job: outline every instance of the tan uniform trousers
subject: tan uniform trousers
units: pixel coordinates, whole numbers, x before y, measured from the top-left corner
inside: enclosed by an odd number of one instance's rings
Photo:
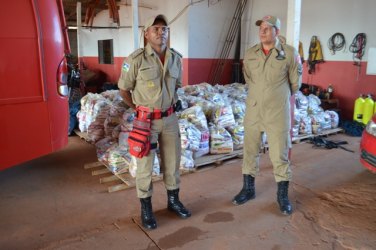
[[[178,119],[175,113],[174,113],[169,116],[158,119],[152,120],[151,133],[151,143],[159,142],[160,156],[161,157],[160,164],[161,171],[163,174],[163,180],[167,190],[173,190],[179,188],[180,180],[180,176],[179,172],[181,153],[181,146]],[[136,186],[138,198],[146,198],[152,196],[153,187],[152,182],[152,175],[155,153],[156,155],[156,149],[152,149],[148,155],[137,159]]]
[[[255,124],[251,126],[247,126],[245,122],[245,128],[244,148],[242,172],[244,174],[248,174],[254,177],[258,174],[259,170],[259,165],[260,151],[262,132],[265,131],[267,135],[267,138],[269,146],[269,156],[271,160],[273,167],[273,171],[276,182],[285,181],[290,181],[292,176],[292,172],[290,166],[289,157],[289,151],[291,144],[291,140],[290,136],[289,131],[275,131],[270,129],[264,128],[266,129],[261,128],[260,124]]]

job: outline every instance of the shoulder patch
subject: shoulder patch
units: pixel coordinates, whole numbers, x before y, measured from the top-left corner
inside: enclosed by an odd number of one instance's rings
[[[130,55],[129,57],[133,59],[137,57],[143,53],[144,52],[144,48],[140,48],[138,49],[131,54]]]
[[[125,60],[122,66],[122,70],[125,72],[128,72],[130,68],[130,66]]]
[[[183,55],[174,49],[172,48],[169,49],[174,53],[175,53],[181,57],[182,59]]]

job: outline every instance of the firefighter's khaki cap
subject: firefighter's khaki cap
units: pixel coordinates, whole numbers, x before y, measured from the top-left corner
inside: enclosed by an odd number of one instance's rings
[[[257,20],[255,24],[257,25],[255,26],[260,26],[262,22],[265,22],[271,26],[276,27],[274,28],[280,29],[281,24],[279,19],[274,16],[268,15],[269,16],[264,16],[261,20]]]
[[[168,21],[166,17],[167,16],[165,16],[161,14],[158,15],[151,18],[145,23],[144,30],[146,31],[149,27],[153,26],[156,20],[160,20],[164,21],[166,26],[168,26]]]

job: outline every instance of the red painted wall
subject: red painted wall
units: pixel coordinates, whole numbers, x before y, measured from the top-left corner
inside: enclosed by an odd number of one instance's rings
[[[333,97],[339,99],[342,119],[352,119],[353,111],[353,105],[356,98],[361,94],[367,94],[372,93],[376,99],[376,76],[365,75],[367,65],[365,62],[361,63],[359,78],[357,81],[358,67],[354,66],[353,62],[335,61],[330,61],[316,65],[316,70],[315,74],[308,74],[308,69],[306,64],[304,64],[303,71],[303,83],[312,84],[326,89],[330,83],[334,88],[334,92]],[[210,81],[210,74],[215,63],[217,63],[217,59],[207,59],[183,58],[183,81],[184,85],[192,85]],[[121,68],[124,58],[120,57],[114,58],[114,65],[98,64],[98,57],[83,57],[80,61],[84,63],[87,68],[95,72],[100,71],[104,72],[107,76],[107,81],[117,83],[120,74]],[[224,71],[220,83],[225,84],[231,83],[232,64],[233,60],[228,59],[225,63]]]
[[[211,73],[219,59],[205,59],[183,58],[183,80],[184,84],[192,85],[197,84],[204,82],[209,82],[211,77]],[[225,65],[221,79],[217,84],[226,84],[231,83],[231,75],[232,65],[233,59],[225,60]]]
[[[191,59],[183,58],[183,85],[192,85],[201,83],[209,81],[212,68],[217,61],[216,59]],[[106,81],[109,82],[117,83],[119,78],[124,57],[118,57],[114,58],[114,64],[99,64],[98,57],[81,57],[80,60],[80,65],[84,64],[88,69],[94,72],[103,72],[107,75]],[[231,74],[232,64],[233,60],[226,60],[225,65],[222,77],[221,84],[226,84],[231,83]]]
[[[106,79],[107,82],[112,82],[117,83],[118,80],[120,75],[120,72],[124,58],[122,57],[118,57],[114,58],[114,64],[99,64],[99,62],[98,57],[82,57],[80,58],[80,62],[81,68],[83,64],[90,70],[94,72],[100,72],[100,71],[106,74],[107,78]]]
[[[308,69],[305,63],[303,69],[303,83],[312,84],[326,89],[330,83],[334,88],[333,98],[338,98],[341,111],[341,117],[348,120],[352,120],[354,102],[356,98],[358,98],[360,94],[373,94],[376,98],[376,76],[366,75],[366,62],[361,63],[359,78],[357,80],[358,71],[358,67],[352,64],[354,62],[344,61],[329,61],[316,65],[316,70],[315,74],[308,74]]]

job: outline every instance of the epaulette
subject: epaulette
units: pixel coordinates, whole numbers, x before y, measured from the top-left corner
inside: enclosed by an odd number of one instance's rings
[[[174,53],[175,53],[181,57],[182,59],[183,55],[174,49],[172,48],[169,49]]]
[[[252,49],[256,49],[259,45],[260,44],[255,44],[255,45],[250,48]]]
[[[137,57],[143,53],[144,52],[144,48],[140,48],[138,49],[131,54],[130,55],[129,57],[133,59]]]

